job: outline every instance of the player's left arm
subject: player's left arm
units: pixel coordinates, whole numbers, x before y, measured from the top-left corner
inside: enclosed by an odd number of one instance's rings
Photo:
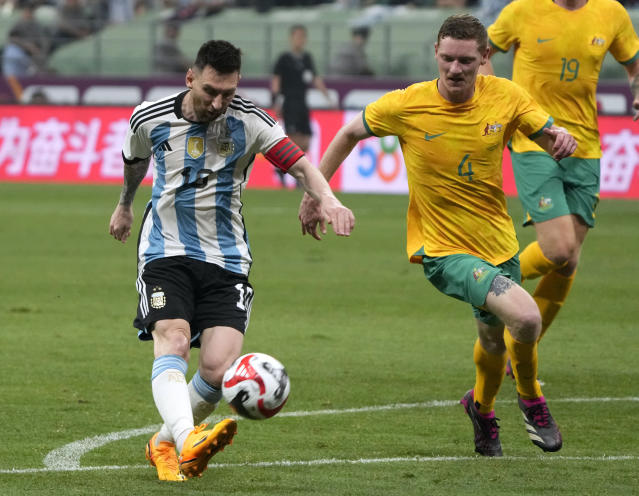
[[[575,150],[577,146],[577,143],[575,139],[565,128],[553,125],[543,129],[543,133],[533,140],[557,161],[571,155]]]
[[[339,200],[335,197],[328,183],[320,171],[310,163],[311,162],[303,155],[287,170],[297,181],[302,187],[315,201],[319,203],[322,227],[326,222],[332,225],[334,232],[340,236],[349,236],[354,226],[354,216],[351,210],[343,206]],[[325,234],[326,230],[324,226],[322,233]]]
[[[632,63],[624,65],[624,67],[628,74],[631,93],[633,98],[632,106],[633,112],[634,110],[633,120],[636,121],[639,119],[639,57],[632,62]]]

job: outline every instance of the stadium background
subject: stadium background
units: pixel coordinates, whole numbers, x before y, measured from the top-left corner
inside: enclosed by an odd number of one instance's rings
[[[123,122],[130,114],[131,108],[144,99],[153,100],[181,90],[184,86],[182,75],[153,75],[151,64],[153,45],[160,36],[166,11],[151,10],[127,22],[109,25],[95,34],[63,46],[54,52],[47,63],[52,73],[13,80],[0,79],[0,138],[0,181],[118,182],[121,177],[117,148],[123,136]],[[204,39],[218,38],[229,39],[243,50],[243,76],[238,93],[265,108],[270,107],[269,75],[278,54],[287,48],[288,28],[295,23],[303,23],[309,30],[308,50],[313,54],[320,74],[325,74],[332,55],[349,37],[350,26],[370,25],[371,33],[366,49],[375,77],[324,77],[331,93],[340,104],[340,110],[325,110],[326,101],[317,90],[309,90],[308,100],[313,112],[314,137],[308,157],[316,164],[335,131],[352,115],[348,112],[360,109],[386,91],[437,76],[433,47],[439,25],[454,9],[375,5],[362,9],[346,9],[334,3],[302,8],[273,8],[264,13],[254,8],[226,8],[212,16],[191,18],[182,22],[179,44],[184,54],[193,54]],[[636,128],[629,117],[631,100],[624,69],[608,54],[603,66],[597,95],[604,155],[602,161],[602,196],[639,198],[639,175]],[[402,158],[395,139],[372,139],[359,144],[331,185],[341,191],[406,193],[407,189]],[[281,181],[259,156],[248,187],[278,188]],[[510,77],[511,55],[499,55],[493,58],[496,74]],[[49,102],[57,106],[42,108],[9,105],[30,102],[35,92],[44,92]],[[516,194],[511,172],[509,155],[507,151],[504,156],[505,190],[510,195]],[[0,39],[4,38],[18,14],[0,17]],[[44,24],[53,22],[55,13],[48,9],[39,9],[37,18]],[[635,27],[639,26],[639,9],[629,9]]]

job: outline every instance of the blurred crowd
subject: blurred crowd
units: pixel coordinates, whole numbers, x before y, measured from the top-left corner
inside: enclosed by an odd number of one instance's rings
[[[47,59],[54,51],[73,41],[80,40],[99,31],[109,25],[128,22],[152,10],[166,22],[157,47],[169,53],[177,49],[176,39],[179,32],[179,23],[197,16],[208,16],[219,12],[233,0],[34,0],[0,0],[0,16],[10,16],[17,15],[17,21],[10,27],[2,48],[2,74],[17,77],[50,72],[47,66]],[[170,60],[160,62],[165,65],[172,64]],[[164,72],[166,68],[159,68],[159,72]],[[179,58],[181,54],[173,53]]]
[[[266,11],[274,7],[289,7],[330,3],[337,8],[380,9],[401,6],[453,8],[476,7],[480,20],[489,26],[504,5],[512,0],[291,0],[0,0],[0,17],[12,16],[18,18],[9,30],[5,40],[0,40],[2,73],[7,77],[18,77],[51,72],[47,65],[48,57],[62,46],[91,35],[110,25],[131,21],[152,11],[156,19],[161,19],[165,24],[159,29],[153,56],[153,69],[155,73],[182,73],[190,62],[179,49],[178,44],[181,23],[193,18],[215,15],[227,7],[243,7]],[[341,46],[328,72],[335,75],[373,75],[367,63],[364,49],[374,20],[353,28],[351,42]],[[626,7],[639,7],[639,0],[620,0]]]

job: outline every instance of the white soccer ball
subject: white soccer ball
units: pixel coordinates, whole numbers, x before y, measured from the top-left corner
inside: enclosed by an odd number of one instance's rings
[[[271,356],[263,353],[249,353],[238,358],[224,374],[222,384],[222,394],[233,410],[245,418],[257,420],[270,418],[279,412],[287,401],[290,390],[290,382],[285,367],[277,360]]]

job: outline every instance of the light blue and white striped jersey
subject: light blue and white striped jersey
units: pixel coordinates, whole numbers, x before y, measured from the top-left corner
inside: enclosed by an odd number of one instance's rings
[[[233,272],[248,275],[252,260],[242,213],[241,195],[247,183],[256,153],[266,152],[285,137],[284,131],[270,116],[250,102],[238,96],[233,99],[225,114],[210,123],[199,123],[188,121],[182,116],[181,105],[186,91],[155,102],[144,102],[135,109],[130,120],[130,127],[123,148],[123,159],[129,163],[153,155],[154,167],[152,195],[141,229],[138,251],[138,266],[140,271],[148,262],[159,258],[182,255],[215,264]]]

